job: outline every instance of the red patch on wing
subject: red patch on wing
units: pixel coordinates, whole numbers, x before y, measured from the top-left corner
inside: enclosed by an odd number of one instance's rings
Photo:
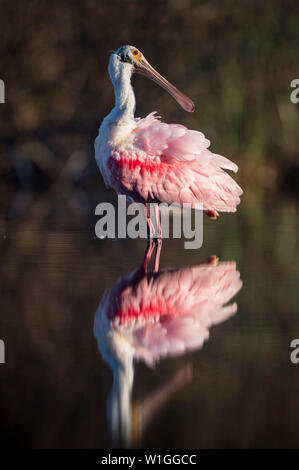
[[[110,157],[108,164],[112,172],[123,172],[124,170],[132,172],[139,168],[141,176],[147,173],[161,177],[171,170],[172,170],[171,166],[161,162],[155,161],[154,159],[148,158],[144,160],[139,159],[134,156],[127,155],[121,154],[120,158],[116,158],[113,156]]]
[[[135,319],[135,320],[140,317],[147,319],[157,315],[160,317],[171,312],[173,310],[173,306],[167,305],[163,302],[158,301],[145,307],[139,309],[131,308],[125,311],[120,309],[114,311],[110,311],[108,315],[111,321],[115,321],[118,317],[120,324],[128,322],[130,323],[130,320]]]

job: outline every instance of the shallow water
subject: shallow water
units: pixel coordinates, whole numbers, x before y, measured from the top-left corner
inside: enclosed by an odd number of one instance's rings
[[[86,220],[73,215],[63,203],[58,214],[46,219],[36,216],[0,222],[1,250],[1,321],[0,337],[5,343],[6,364],[0,364],[1,388],[1,442],[2,446],[41,447],[101,448],[114,445],[182,448],[249,447],[298,447],[299,412],[298,408],[299,366],[290,361],[290,341],[299,336],[298,253],[297,227],[298,219],[295,203],[291,200],[261,208],[260,213],[252,215],[250,206],[245,200],[237,214],[223,215],[216,222],[204,218],[204,244],[200,250],[184,250],[182,240],[169,239],[163,242],[160,267],[179,269],[199,264],[215,253],[221,262],[234,261],[244,287],[231,299],[238,304],[237,313],[209,329],[210,335],[203,346],[176,356],[167,355],[150,368],[142,359],[135,361],[131,400],[128,394],[123,415],[112,427],[107,401],[112,385],[112,371],[99,350],[93,331],[95,316],[105,289],[113,289],[118,278],[128,275],[140,265],[145,247],[145,240],[99,240],[94,237],[94,226],[96,219]]]

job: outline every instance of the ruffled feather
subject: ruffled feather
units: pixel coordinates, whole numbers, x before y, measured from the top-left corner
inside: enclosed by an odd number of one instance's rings
[[[235,212],[242,193],[240,186],[227,174],[225,170],[238,171],[237,165],[221,155],[212,153],[209,149],[210,143],[200,131],[189,130],[184,126],[176,124],[168,124],[161,122],[154,113],[150,113],[145,119],[136,119],[136,127],[123,144],[112,153],[109,162],[112,179],[112,184],[118,192],[123,192],[138,202],[163,202],[168,204],[175,203],[180,205],[187,203],[194,207],[202,204],[204,211],[210,211]]]

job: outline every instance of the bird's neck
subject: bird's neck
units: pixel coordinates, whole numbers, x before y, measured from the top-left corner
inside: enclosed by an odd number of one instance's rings
[[[106,146],[111,147],[118,146],[132,131],[136,125],[134,118],[135,108],[135,97],[131,82],[131,78],[133,70],[132,65],[122,63],[112,54],[108,68],[111,80],[114,86],[115,98],[115,106],[102,123],[99,132],[100,141],[105,147],[103,151],[105,154],[106,150]]]
[[[134,92],[131,83],[131,71],[124,68],[120,72],[119,76],[113,82],[114,89],[115,95],[115,105],[111,113],[114,119],[118,121],[126,121],[134,119],[135,108],[136,104]]]
[[[132,391],[134,374],[132,358],[128,358],[122,366],[114,368],[114,372],[113,385],[108,398],[108,407],[107,411],[108,417],[108,423],[113,440],[116,445],[126,446],[130,446],[131,442],[132,412]]]

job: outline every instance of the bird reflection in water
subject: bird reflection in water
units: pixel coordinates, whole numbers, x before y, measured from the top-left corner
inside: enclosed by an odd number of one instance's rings
[[[201,264],[189,268],[159,270],[160,244],[155,253],[154,270],[149,272],[147,268],[155,246],[150,242],[140,268],[119,279],[111,290],[106,290],[95,314],[94,331],[100,352],[113,371],[113,384],[107,403],[108,424],[114,446],[130,447],[136,445],[148,422],[175,391],[191,380],[192,370],[190,365],[183,366],[170,381],[154,392],[136,407],[132,406],[132,392],[134,376],[134,360],[144,361],[149,366],[155,365],[162,357],[184,355],[187,351],[199,349],[209,337],[209,327],[224,321],[237,312],[237,303],[228,303],[243,286],[234,262],[219,262],[214,255]]]

